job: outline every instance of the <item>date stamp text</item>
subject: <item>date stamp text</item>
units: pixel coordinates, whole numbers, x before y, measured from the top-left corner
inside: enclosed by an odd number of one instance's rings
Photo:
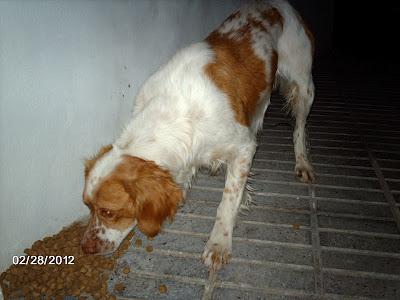
[[[57,256],[49,255],[29,255],[25,256],[13,256],[12,261],[13,265],[60,265],[64,264],[69,265],[73,265],[75,260],[74,256],[65,256],[55,255]]]

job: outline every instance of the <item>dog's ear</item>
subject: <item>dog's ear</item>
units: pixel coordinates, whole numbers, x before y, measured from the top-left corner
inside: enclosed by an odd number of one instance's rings
[[[97,160],[105,154],[111,150],[112,150],[113,146],[110,144],[100,148],[96,155],[95,155],[90,158],[84,160],[84,173],[85,177],[87,177],[90,171],[94,166]]]
[[[181,189],[176,185],[168,171],[164,170],[157,166],[154,162],[148,161],[133,157],[128,157],[131,165],[129,175],[123,182],[125,189],[133,200],[135,205],[135,213],[138,226],[141,231],[146,235],[150,237],[157,235],[160,231],[163,223],[167,218],[172,220],[176,212],[177,208],[183,197]]]
[[[162,224],[167,217],[172,220],[176,212],[178,205],[182,198],[182,193],[174,187],[162,184],[158,187],[164,190],[158,189],[158,192],[154,191],[150,193],[146,192],[139,196],[139,198],[142,203],[140,208],[138,211],[137,220],[139,229],[145,234],[150,237],[157,235],[160,232]]]

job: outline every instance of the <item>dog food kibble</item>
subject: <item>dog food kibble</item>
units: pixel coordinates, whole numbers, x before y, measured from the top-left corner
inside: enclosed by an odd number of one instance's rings
[[[293,224],[292,227],[293,229],[298,230],[300,229],[300,225],[298,224]]]
[[[167,292],[167,288],[166,285],[162,284],[159,286],[159,291],[161,294],[165,294]]]
[[[66,296],[74,296],[80,299],[115,299],[115,296],[109,294],[107,288],[107,282],[110,271],[115,268],[117,259],[122,256],[130,244],[134,232],[129,233],[127,238],[122,242],[118,250],[114,252],[112,256],[90,255],[84,254],[81,249],[80,243],[86,226],[81,223],[75,223],[51,237],[46,237],[42,240],[34,242],[31,248],[23,250],[28,255],[37,257],[36,264],[28,263],[21,263],[13,265],[7,270],[0,275],[0,283],[5,299],[14,298],[37,299],[62,299]],[[20,256],[19,259],[27,259],[27,256]],[[47,256],[47,262],[43,261]],[[48,260],[52,258],[52,263]],[[122,284],[122,289],[126,288]]]
[[[122,292],[125,288],[124,284],[120,283],[118,283],[114,286],[114,290],[118,292]]]
[[[136,239],[135,244],[137,246],[141,246],[142,244],[142,240],[140,239]]]
[[[128,274],[130,272],[130,268],[128,267],[124,267],[122,271],[124,274]]]
[[[146,248],[147,253],[148,252],[152,252],[153,250],[153,246],[152,245],[148,245]]]

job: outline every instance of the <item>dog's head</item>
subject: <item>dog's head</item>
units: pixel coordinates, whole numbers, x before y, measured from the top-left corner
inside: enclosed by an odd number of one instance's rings
[[[97,156],[85,162],[85,187],[83,195],[83,201],[89,207],[91,216],[82,241],[82,248],[85,253],[107,254],[116,250],[121,242],[136,225],[147,236],[152,237],[160,232],[163,221],[167,218],[172,219],[175,214],[178,205],[182,199],[182,192],[172,178],[168,171],[162,169],[153,162],[136,157],[116,154],[111,145],[101,149]]]

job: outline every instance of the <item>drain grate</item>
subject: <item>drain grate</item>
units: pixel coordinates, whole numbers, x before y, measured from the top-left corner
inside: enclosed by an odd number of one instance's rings
[[[317,71],[314,77],[317,93],[308,124],[309,148],[314,167],[318,176],[316,184],[309,186],[297,181],[294,175],[294,160],[291,123],[282,109],[282,101],[274,96],[267,112],[264,127],[258,138],[259,146],[252,168],[255,206],[245,215],[241,215],[234,232],[233,260],[220,271],[217,277],[210,276],[201,262],[200,256],[212,228],[217,207],[221,198],[224,181],[223,174],[213,177],[200,173],[186,203],[180,210],[174,222],[166,227],[163,234],[141,246],[131,245],[109,282],[110,289],[122,281],[126,288],[118,294],[121,298],[178,299],[198,299],[210,297],[220,299],[400,299],[400,235],[399,231],[400,185],[400,114],[398,101],[400,91],[394,82],[381,81],[366,83],[360,74],[352,74],[338,82],[331,73],[322,73],[323,69]],[[154,250],[150,253],[145,250],[146,244],[152,244]],[[132,271],[125,275],[122,270],[127,264]],[[167,291],[158,289],[163,284],[167,287]],[[382,90],[382,83],[389,87]],[[382,96],[386,101],[381,104]]]

